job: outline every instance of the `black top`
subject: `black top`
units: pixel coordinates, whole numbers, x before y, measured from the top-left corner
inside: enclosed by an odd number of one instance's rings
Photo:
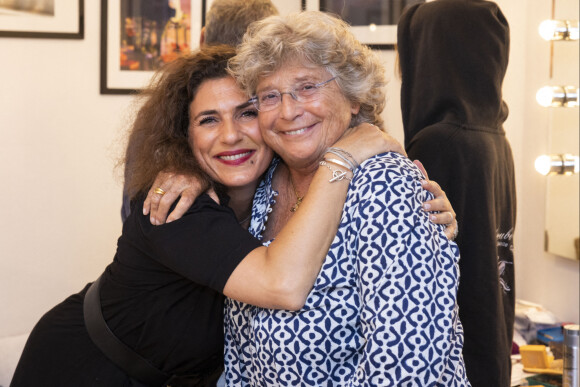
[[[152,226],[148,217],[142,215],[142,200],[133,204],[131,214],[124,224],[114,261],[107,267],[101,281],[101,301],[104,315],[108,325],[118,338],[167,374],[181,375],[207,372],[220,366],[223,361],[223,288],[229,277],[241,260],[261,243],[240,227],[232,210],[225,205],[219,205],[206,195],[202,195],[181,219],[161,226]],[[46,314],[33,330],[18,366],[11,386],[37,386],[92,385],[98,379],[105,386],[124,385],[128,378],[109,364],[93,345],[84,327],[82,303],[86,289],[72,296]]]
[[[464,356],[468,377],[473,386],[510,386],[511,354],[515,294],[513,256],[513,235],[516,216],[516,202],[513,157],[502,126],[508,114],[507,106],[502,99],[502,84],[508,63],[509,29],[507,21],[495,3],[478,0],[439,0],[410,7],[402,16],[398,26],[398,46],[402,78],[401,102],[406,149],[410,158],[422,161],[431,178],[442,186],[453,206],[459,223],[459,234],[456,240],[460,250],[460,284],[458,294],[459,312],[465,335]]]

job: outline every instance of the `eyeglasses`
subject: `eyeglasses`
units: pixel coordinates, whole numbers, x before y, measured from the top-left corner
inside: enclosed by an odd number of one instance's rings
[[[264,112],[271,111],[277,108],[281,104],[283,95],[288,94],[296,101],[302,103],[316,100],[319,96],[319,89],[333,80],[337,77],[333,77],[326,81],[315,84],[308,82],[297,85],[291,91],[285,92],[281,92],[278,90],[269,90],[261,92],[248,101],[253,103],[257,110]]]

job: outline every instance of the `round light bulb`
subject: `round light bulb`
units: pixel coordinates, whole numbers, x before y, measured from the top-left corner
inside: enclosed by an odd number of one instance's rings
[[[371,32],[372,32],[376,31],[377,27],[378,26],[374,23],[370,23],[372,24],[369,24],[369,28]]]
[[[551,106],[553,101],[554,93],[553,87],[549,86],[545,86],[538,90],[536,94],[536,99],[539,105],[544,106],[542,107],[547,107]]]
[[[539,24],[539,33],[540,35],[543,39],[548,41],[553,39],[554,37],[555,32],[557,28],[558,21],[554,20],[545,20]]]
[[[536,159],[534,165],[537,172],[543,175],[547,175],[550,171],[551,167],[551,157],[547,155],[542,155],[537,158]]]

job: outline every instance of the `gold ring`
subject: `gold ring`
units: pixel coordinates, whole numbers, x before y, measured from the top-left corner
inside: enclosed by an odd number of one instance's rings
[[[160,187],[158,187],[153,191],[157,194],[164,195],[166,192]]]

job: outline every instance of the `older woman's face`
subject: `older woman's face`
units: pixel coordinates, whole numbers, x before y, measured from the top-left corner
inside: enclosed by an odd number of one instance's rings
[[[316,84],[329,80],[333,77],[330,73],[320,66],[308,66],[298,62],[286,64],[272,74],[260,79],[256,90],[258,95],[271,90],[277,90],[283,94],[280,105],[271,111],[260,111],[258,117],[263,138],[266,143],[292,168],[311,168],[319,162],[326,150],[340,138],[350,124],[352,114],[358,113],[358,106],[347,100],[335,81],[328,82],[318,89],[314,99],[307,102],[301,102],[294,100],[290,94],[285,93],[296,89],[305,83]]]
[[[256,183],[268,166],[273,156],[271,149],[264,143],[258,126],[257,113],[256,109],[237,85],[232,77],[227,76],[223,78],[204,81],[200,86],[194,99],[190,105],[190,119],[189,136],[193,152],[203,169],[215,180],[229,187],[241,187]]]

